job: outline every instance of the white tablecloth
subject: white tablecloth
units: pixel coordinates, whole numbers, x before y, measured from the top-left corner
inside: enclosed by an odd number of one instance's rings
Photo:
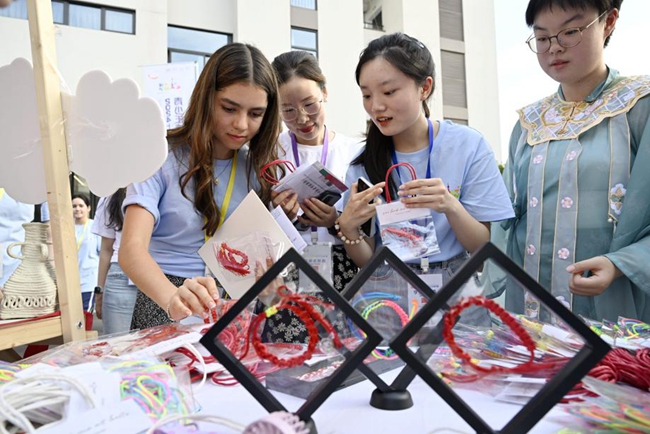
[[[313,417],[319,434],[358,434],[369,433],[373,434],[420,433],[470,433],[475,432],[425,383],[417,377],[409,388],[415,405],[409,409],[400,411],[387,411],[374,408],[369,405],[369,398],[375,387],[370,381],[365,381],[336,392],[314,413]],[[227,387],[217,386],[208,382],[204,387],[195,393],[195,398],[202,407],[201,413],[218,415],[243,424],[248,424],[269,414],[242,386]],[[456,389],[457,393],[471,405],[474,410],[495,429],[500,429],[521,407],[517,405],[499,402],[487,395],[473,391]],[[532,433],[555,433],[565,426],[561,421],[571,416],[555,407],[533,428]],[[280,393],[273,392],[277,399],[290,411],[296,411],[305,400]],[[386,381],[391,382],[400,370],[396,370],[381,376]]]

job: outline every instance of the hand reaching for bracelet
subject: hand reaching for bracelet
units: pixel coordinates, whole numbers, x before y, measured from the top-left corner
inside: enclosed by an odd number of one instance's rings
[[[207,318],[210,310],[216,307],[216,303],[220,300],[219,293],[214,278],[205,276],[201,276],[185,280],[168,302],[167,309],[167,314],[172,320],[177,321],[185,318],[193,314]]]

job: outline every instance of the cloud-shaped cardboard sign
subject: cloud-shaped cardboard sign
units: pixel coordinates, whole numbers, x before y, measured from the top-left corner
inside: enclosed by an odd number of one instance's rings
[[[26,59],[18,58],[9,65],[0,68],[0,187],[4,187],[8,194],[15,199],[25,203],[43,203],[46,199],[45,174],[43,162],[33,69],[30,63]]]
[[[160,108],[152,98],[140,97],[137,84],[129,79],[122,79],[112,82],[109,76],[101,71],[91,71],[83,76],[78,83],[76,95],[62,94],[64,116],[70,170],[85,178],[91,191],[98,196],[108,196],[119,188],[149,178],[164,162],[167,155],[166,129]],[[11,65],[0,68],[0,130],[9,139],[0,146],[0,185],[5,187],[9,195],[19,201],[27,203],[40,203],[46,200],[46,191],[32,67],[26,59],[16,59]],[[8,90],[18,88],[20,92]]]

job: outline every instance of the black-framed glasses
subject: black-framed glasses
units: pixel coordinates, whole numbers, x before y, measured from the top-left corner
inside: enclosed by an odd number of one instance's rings
[[[299,110],[308,116],[312,116],[317,114],[320,112],[323,100],[319,100],[309,101],[304,104],[298,109],[294,107],[290,106],[286,106],[281,108],[280,112],[281,116],[284,121],[295,121],[298,117]]]
[[[532,51],[537,54],[543,54],[550,50],[551,46],[551,42],[554,37],[559,45],[564,48],[571,48],[580,44],[582,40],[582,32],[586,30],[601,19],[605,15],[610,11],[605,11],[590,23],[582,27],[576,27],[564,29],[553,36],[539,36],[531,35],[526,41],[527,44]]]

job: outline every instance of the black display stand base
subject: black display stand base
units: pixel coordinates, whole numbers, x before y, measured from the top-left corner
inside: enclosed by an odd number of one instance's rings
[[[413,406],[413,401],[410,392],[407,390],[392,390],[384,392],[376,388],[372,393],[370,401],[370,405],[376,408],[384,410],[402,410],[407,409]]]
[[[310,418],[306,421],[304,421],[305,427],[308,430],[309,434],[318,434],[314,420],[311,418]]]

